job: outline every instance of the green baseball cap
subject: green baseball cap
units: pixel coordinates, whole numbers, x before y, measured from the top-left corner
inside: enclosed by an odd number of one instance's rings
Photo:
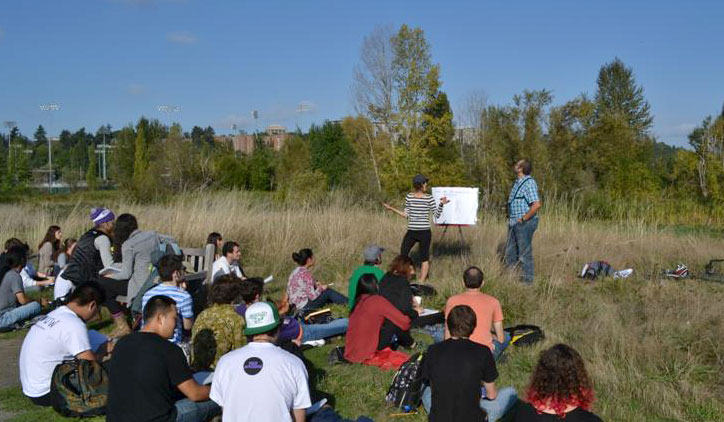
[[[275,328],[282,322],[276,306],[268,302],[258,302],[251,305],[246,309],[245,316],[246,327],[244,331],[244,335],[252,335],[264,333],[270,331]]]

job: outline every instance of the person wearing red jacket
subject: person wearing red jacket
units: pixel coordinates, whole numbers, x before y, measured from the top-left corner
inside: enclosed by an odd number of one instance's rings
[[[382,338],[380,334],[383,323],[387,320],[404,331],[409,330],[411,321],[409,317],[401,312],[385,298],[377,294],[377,278],[371,274],[365,274],[359,279],[355,304],[351,311],[346,338],[344,357],[350,362],[367,364],[381,367],[385,369],[397,368],[408,359],[404,353],[391,351],[388,346],[392,342],[387,338]]]

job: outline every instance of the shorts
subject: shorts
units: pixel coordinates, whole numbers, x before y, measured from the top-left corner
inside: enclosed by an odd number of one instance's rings
[[[401,255],[408,256],[413,246],[419,242],[419,249],[420,257],[423,262],[429,261],[429,253],[432,235],[430,229],[426,230],[408,230],[403,239],[401,247]]]

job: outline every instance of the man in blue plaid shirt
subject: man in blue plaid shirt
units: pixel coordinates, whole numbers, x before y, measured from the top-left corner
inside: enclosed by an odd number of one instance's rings
[[[515,267],[520,262],[523,268],[523,283],[532,284],[534,277],[534,265],[532,251],[532,238],[538,224],[537,212],[541,206],[537,184],[530,175],[532,168],[530,161],[526,160],[520,160],[515,164],[514,169],[517,179],[511,190],[508,201],[508,233],[505,252],[505,262],[507,267]]]

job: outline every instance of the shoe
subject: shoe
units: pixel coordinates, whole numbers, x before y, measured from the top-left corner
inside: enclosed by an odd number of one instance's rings
[[[614,274],[614,279],[623,279],[627,278],[633,273],[633,269],[623,269],[625,270],[616,271]]]
[[[585,277],[587,272],[589,268],[589,264],[585,264],[581,272],[580,277],[583,278]]]
[[[325,345],[326,343],[327,342],[323,339],[318,339],[320,340],[313,340],[307,341],[301,344],[308,346],[313,347],[320,347]]]

